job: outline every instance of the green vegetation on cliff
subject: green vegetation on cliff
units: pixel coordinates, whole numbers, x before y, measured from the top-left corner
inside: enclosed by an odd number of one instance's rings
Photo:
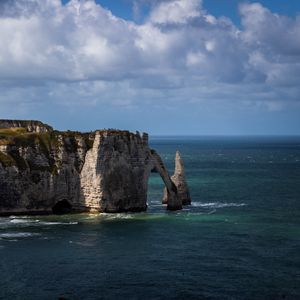
[[[0,151],[0,161],[3,165],[5,167],[10,167],[14,165],[15,165],[15,161],[14,160],[11,156],[4,153]]]
[[[39,133],[35,132],[29,132],[22,128],[0,128],[0,145],[7,145],[21,147],[34,147],[38,145],[42,148],[44,154],[50,151],[58,148],[61,144],[60,137],[62,137],[62,141],[68,152],[72,152],[76,151],[77,147],[77,143],[76,139],[83,138],[86,144],[87,149],[91,149],[93,142],[93,135],[89,133],[82,133],[74,131],[70,131],[60,132],[61,131],[43,132]]]
[[[98,130],[94,132],[83,133],[76,131],[59,131],[55,130],[50,126],[39,121],[11,120],[0,120],[0,162],[4,167],[17,166],[19,170],[27,170],[25,169],[44,171],[56,172],[62,162],[58,158],[56,154],[60,151],[65,151],[71,154],[76,154],[81,146],[86,151],[92,148],[96,132],[101,135],[118,137],[119,136],[129,139],[136,135],[126,130],[108,129]],[[45,156],[48,166],[36,165],[32,156],[33,154]],[[76,168],[78,167],[76,162]]]
[[[78,140],[83,140],[83,146],[88,150],[92,147],[94,138],[93,134],[70,131],[62,132],[58,131],[38,132],[28,132],[26,128],[14,127],[12,128],[0,128],[0,146],[5,147],[6,151],[0,151],[0,162],[5,167],[17,166],[19,170],[26,170],[28,167],[30,170],[49,171],[54,174],[57,170],[57,167],[55,163],[60,163],[59,161],[55,162],[53,154],[58,152],[61,147],[68,153],[76,153],[79,146],[78,144]],[[44,155],[48,162],[49,166],[44,166],[36,165],[30,160],[23,158],[21,153],[22,149],[26,149],[30,148],[38,153]]]
[[[22,128],[0,128],[0,146],[3,145],[13,145],[19,147],[29,147],[27,146],[33,147],[36,145],[41,145],[44,149],[45,151],[49,151],[52,140],[54,136],[52,132],[44,132],[40,133],[32,132],[27,132],[26,129]]]
[[[38,132],[53,131],[53,128],[50,126],[40,121],[36,120],[16,120],[4,119],[0,119],[0,128],[9,128],[7,129],[16,128],[22,128],[30,132]]]

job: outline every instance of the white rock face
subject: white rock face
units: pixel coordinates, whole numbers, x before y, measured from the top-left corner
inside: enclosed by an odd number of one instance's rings
[[[21,120],[0,120],[0,128],[22,128],[26,129],[29,132],[35,132],[39,133],[52,131],[53,130],[51,126],[45,124],[39,121],[31,120],[33,121]]]
[[[121,212],[126,211],[142,211],[147,209],[147,196],[148,180],[150,173],[154,171],[160,174],[166,186],[167,208],[171,210],[182,209],[182,201],[178,194],[176,185],[171,179],[159,155],[148,146],[148,135],[116,130],[107,130],[86,134],[81,134],[77,132],[50,132],[51,142],[37,141],[28,145],[10,144],[0,147],[0,214],[21,213],[50,213],[54,207],[58,207],[61,203],[66,203],[75,211]]]
[[[151,150],[148,146],[148,142],[145,135],[141,138],[140,134],[122,133],[104,133],[96,132],[93,148],[87,152],[85,163],[81,172],[81,197],[80,202],[83,207],[89,207],[94,210],[106,212],[135,211],[141,211],[147,209],[147,195],[148,179],[152,170],[155,170],[160,173],[169,190],[172,195],[171,200],[176,199],[176,191],[173,191],[174,188],[167,172],[160,158],[155,151]],[[175,208],[170,199],[170,205],[169,209]],[[176,204],[179,210],[181,205]]]
[[[175,161],[175,170],[173,175],[171,178],[172,182],[174,183],[177,189],[177,195],[183,205],[187,205],[191,204],[191,200],[188,186],[186,181],[183,161],[179,152],[179,151],[176,152]],[[171,200],[169,200],[169,196],[167,191],[165,188],[163,199],[163,203],[167,203]]]
[[[165,192],[164,192],[166,199],[167,200],[162,203],[167,204],[167,208],[170,210],[178,210],[182,209],[182,202],[178,195],[177,187],[176,186],[169,176],[169,175],[159,155],[153,150],[151,150],[152,154],[153,163],[155,167],[155,169],[161,176],[165,184]]]
[[[91,149],[86,153],[85,160],[80,176],[81,182],[80,200],[79,202],[81,207],[89,207],[93,210],[98,210],[100,206],[100,201],[102,197],[103,192],[101,188],[102,176],[100,172],[99,151],[100,153],[100,141],[101,137],[99,132],[96,132],[95,138],[92,149]]]

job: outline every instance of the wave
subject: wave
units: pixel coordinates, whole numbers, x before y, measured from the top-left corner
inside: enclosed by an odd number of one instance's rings
[[[99,216],[103,216],[107,219],[132,219],[133,217],[133,215],[132,214],[124,213],[108,214],[110,213],[103,213]]]
[[[70,244],[73,244],[85,247],[91,247],[95,246],[95,243],[93,242],[89,242],[85,241],[87,242],[82,241],[84,242],[74,241],[69,241]]]
[[[24,238],[35,236],[40,236],[40,234],[38,233],[21,232],[20,232],[12,232],[8,233],[0,233],[0,238],[3,239],[1,238],[7,239]]]
[[[194,207],[212,208],[218,208],[235,207],[240,207],[248,205],[245,203],[233,203],[211,202],[204,203],[200,202],[193,202],[191,205]]]
[[[36,223],[40,221],[38,220],[32,220],[24,218],[20,219],[14,218],[10,220],[10,223],[17,224],[33,223]]]
[[[78,223],[77,221],[71,222],[40,222],[39,220],[39,224],[42,225],[47,225],[45,226],[51,225],[49,226],[54,225],[77,225]]]
[[[37,219],[33,219],[22,217],[23,218],[15,217],[10,217],[8,218],[0,221],[0,229],[3,228],[12,228],[17,227],[15,228],[26,227],[40,227],[44,226],[63,225],[77,225],[78,223],[77,221],[69,222],[49,221],[44,221]]]
[[[12,215],[7,218],[12,219],[27,219],[31,218],[31,217],[27,215],[23,216],[18,216]]]

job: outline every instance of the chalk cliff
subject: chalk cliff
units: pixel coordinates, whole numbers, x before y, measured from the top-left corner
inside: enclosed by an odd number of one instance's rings
[[[84,133],[70,131],[62,132],[53,130],[51,126],[46,125],[39,121],[28,121],[0,120],[0,214],[35,213],[63,213],[73,211],[90,211],[109,212],[142,211],[147,209],[147,195],[148,179],[151,172],[158,172],[166,185],[167,209],[172,210],[181,209],[184,200],[178,190],[176,183],[172,181],[158,153],[149,147],[147,134],[134,133],[118,130],[98,130],[94,132]]]

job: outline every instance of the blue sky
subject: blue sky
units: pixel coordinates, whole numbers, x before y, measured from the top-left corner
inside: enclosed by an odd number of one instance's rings
[[[300,1],[296,0],[264,0],[260,1],[250,0],[246,1],[234,0],[207,0],[203,2],[203,7],[210,13],[218,17],[225,16],[231,18],[236,24],[240,24],[240,20],[238,11],[238,7],[240,3],[247,2],[251,3],[259,2],[266,7],[270,9],[274,12],[291,16],[295,16],[299,13],[300,9]],[[96,2],[112,11],[116,16],[129,20],[134,20],[135,18],[133,10],[133,4],[134,2],[138,3],[139,1],[127,0],[97,0]],[[140,5],[141,11],[141,19],[147,17],[151,1],[140,1]],[[63,0],[62,2],[65,4],[69,2],[69,0]]]
[[[247,1],[227,0],[99,0],[95,1],[25,0],[1,0],[0,6],[0,118],[31,119],[40,119],[59,129],[90,130],[98,128],[116,128],[145,131],[151,134],[194,135],[262,135],[300,135],[300,0],[280,0]]]

